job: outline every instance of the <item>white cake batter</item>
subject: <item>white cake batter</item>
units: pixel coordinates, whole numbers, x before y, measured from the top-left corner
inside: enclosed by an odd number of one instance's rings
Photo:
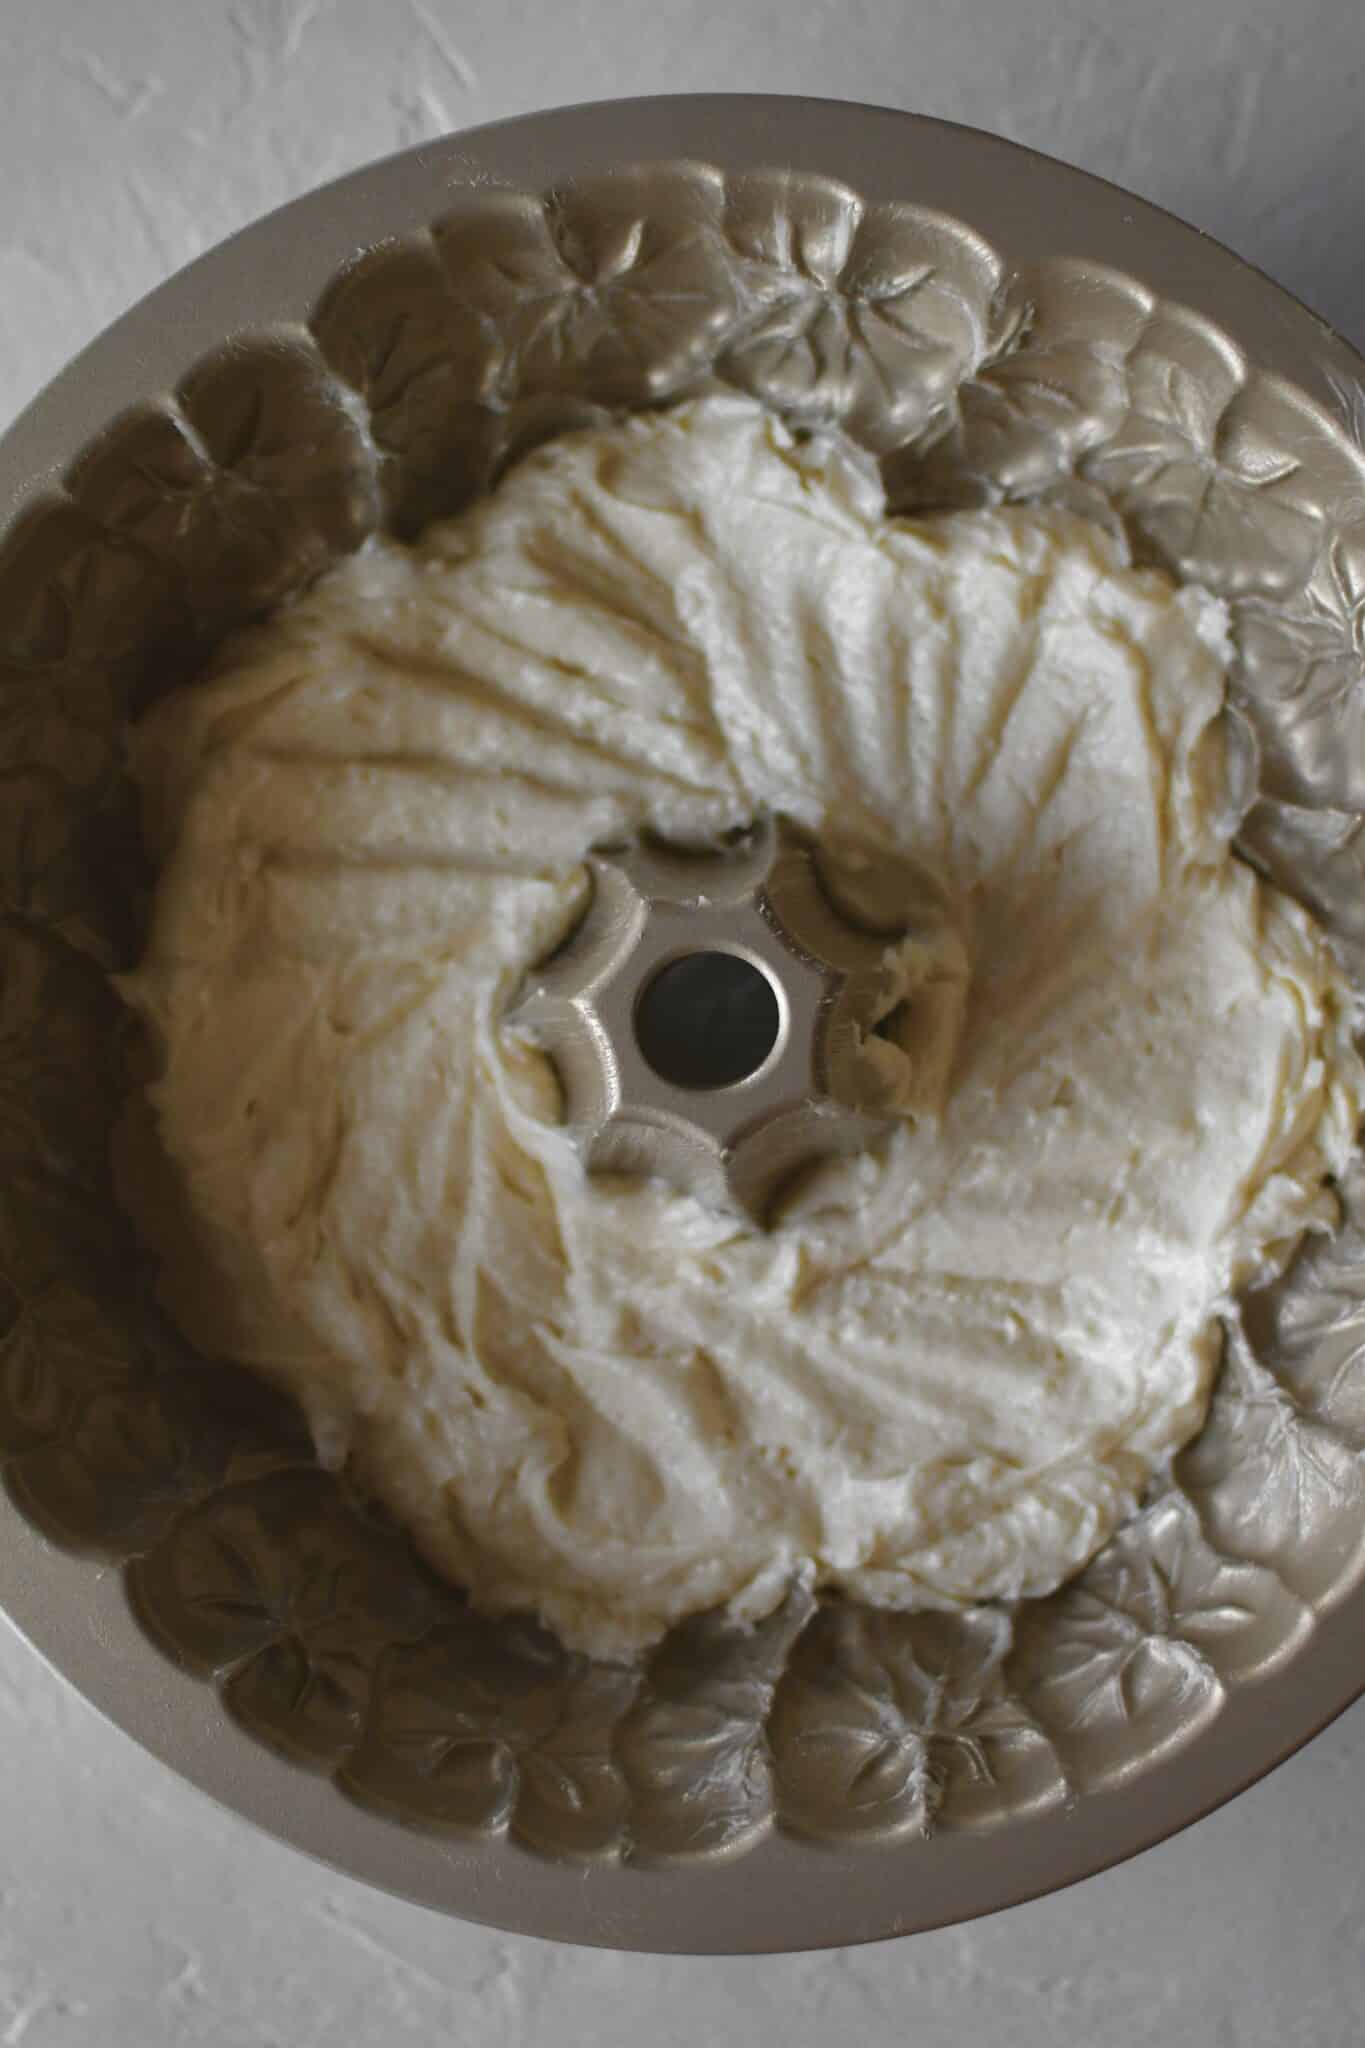
[[[1219,1304],[1336,1212],[1324,1179],[1349,1153],[1362,1098],[1346,985],[1310,917],[1230,857],[1237,807],[1223,734],[1223,615],[1211,599],[1125,565],[1115,543],[1080,520],[1020,511],[889,522],[873,479],[742,401],[716,400],[561,441],[526,460],[488,501],[409,548],[375,540],[147,719],[134,754],[163,871],[148,956],[123,990],[150,1024],[164,1064],[150,1093],[177,1186],[178,1227],[161,1214],[166,1298],[192,1337],[259,1365],[301,1397],[328,1460],[351,1459],[433,1557],[490,1609],[534,1607],[570,1642],[608,1655],[636,1651],[684,1614],[722,1602],[757,1617],[798,1570],[885,1605],[938,1606],[1045,1591],[1077,1569],[1131,1510],[1155,1468],[1200,1425],[1217,1356]],[[499,1028],[508,994],[582,908],[586,849],[643,824],[692,838],[772,810],[858,849],[908,856],[925,879],[903,908],[932,950],[932,1020],[906,1117],[883,1152],[829,1169],[764,1233],[652,1184],[587,1180],[561,1128],[553,1069]]]

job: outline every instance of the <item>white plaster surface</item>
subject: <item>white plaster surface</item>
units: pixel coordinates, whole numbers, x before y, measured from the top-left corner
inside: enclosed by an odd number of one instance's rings
[[[1358,342],[1365,338],[1365,189],[1359,143],[1365,48],[1360,0],[779,0],[53,0],[0,0],[0,426],[75,350],[168,272],[261,212],[338,173],[444,130],[564,101],[661,90],[767,89],[889,102],[990,127],[1109,176],[1197,221],[1289,285]],[[745,2043],[747,2048],[1036,2048],[1359,2048],[1365,2041],[1365,1705],[1242,1799],[1178,1839],[1076,1890],[971,1926],[875,1949],[801,1958],[687,1962],[567,1950],[450,1923],[329,1874],[214,1808],[106,1726],[0,1627],[0,2048],[176,2048],[451,2043],[456,2048],[604,2048]]]

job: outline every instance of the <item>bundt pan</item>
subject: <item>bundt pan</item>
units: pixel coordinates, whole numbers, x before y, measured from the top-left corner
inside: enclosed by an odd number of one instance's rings
[[[558,431],[718,387],[752,394],[800,425],[839,424],[880,459],[894,509],[1042,499],[1123,524],[1139,554],[1226,597],[1236,628],[1235,697],[1261,762],[1243,853],[1314,907],[1365,974],[1365,464],[1360,357],[1287,294],[1198,233],[1117,189],[982,133],[849,103],[716,97],[625,102],[544,113],[409,151],[284,208],[190,267],[117,323],[53,383],[0,443],[0,1303],[0,1602],[34,1645],[95,1705],[181,1774],[279,1836],[368,1881],[458,1915],[541,1936],[657,1951],[782,1950],[859,1942],[958,1920],[1070,1883],[1187,1824],[1285,1757],[1365,1687],[1365,1173],[1347,1176],[1342,1232],[1316,1245],[1232,1327],[1207,1430],[1083,1577],[1045,1602],[910,1618],[798,1597],[748,1635],[709,1618],[676,1630],[638,1672],[572,1657],[529,1622],[488,1623],[416,1562],[401,1533],[317,1467],[295,1416],[231,1363],[194,1356],[152,1308],[151,1270],[111,1197],[109,1134],[128,1083],[129,1035],[106,973],[136,958],[149,892],[120,745],[125,718],[192,674],[220,635],[289,594],[380,526],[406,533],[484,488],[520,450]]]

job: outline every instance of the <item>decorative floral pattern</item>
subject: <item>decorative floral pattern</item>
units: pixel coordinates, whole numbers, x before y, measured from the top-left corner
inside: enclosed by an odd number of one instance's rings
[[[0,909],[98,945],[102,914],[114,908],[114,876],[127,881],[127,856],[110,866],[110,817],[119,811],[117,735],[128,666],[135,661],[149,619],[165,613],[167,584],[154,565],[93,524],[69,501],[49,500],[0,538],[0,892]],[[82,920],[80,909],[92,895],[100,900],[100,915]]]
[[[1272,735],[1266,784],[1270,794],[1307,804],[1353,810],[1365,806],[1365,526],[1358,522],[1329,529],[1303,588],[1281,605],[1251,598],[1238,607],[1238,639],[1263,709],[1259,724]]]
[[[774,1826],[837,1842],[1000,1821],[1129,1777],[1212,1721],[1224,1697],[1293,1654],[1322,1611],[1365,1573],[1365,1179],[1347,1179],[1345,1227],[1244,1308],[1204,1435],[1178,1463],[1176,1488],[1148,1505],[1070,1588],[1019,1610],[907,1617],[814,1602],[802,1587],[757,1630],[704,1618],[672,1633],[640,1672],[571,1656],[533,1625],[480,1619],[310,1459],[293,1411],[235,1370],[192,1357],[159,1315],[110,1187],[107,1141],[123,1088],[121,1022],[104,970],[136,951],[143,875],[118,740],[123,715],[191,674],[219,636],[287,595],[382,523],[402,531],[455,507],[536,439],[697,390],[742,389],[809,427],[839,426],[878,456],[896,508],[1027,499],[1079,506],[1232,603],[1240,706],[1261,750],[1261,793],[1242,830],[1247,855],[1321,911],[1364,985],[1365,454],[1353,436],[1198,319],[1094,264],[1047,263],[1014,277],[969,228],[910,206],[872,205],[818,177],[653,165],[535,197],[478,191],[428,233],[371,251],[336,278],[304,329],[235,342],[112,426],[0,543],[0,1451],[10,1492],[59,1541],[124,1561],[148,1633],[217,1682],[228,1710],[266,1742],[335,1776],[350,1796],[411,1823],[514,1835],[543,1854],[664,1860],[736,1853]]]
[[[765,1833],[773,1812],[772,1772],[766,1730],[775,1687],[792,1646],[809,1620],[814,1602],[799,1584],[776,1614],[749,1631],[709,1616],[675,1629],[650,1660],[642,1693],[621,1731],[620,1746],[627,1781],[634,1795],[633,1842],[638,1854],[676,1859],[742,1847]]]
[[[1092,1790],[1124,1778],[1166,1750],[1190,1740],[1219,1711],[1226,1683],[1241,1683],[1260,1675],[1292,1653],[1308,1630],[1309,1614],[1270,1571],[1225,1557],[1209,1546],[1190,1501],[1172,1492],[1119,1532],[1079,1581],[1023,1613],[1019,1653],[1012,1677],[1043,1727],[1047,1729],[1073,1783]]]
[[[1036,499],[1063,482],[1074,482],[1076,463],[1114,434],[1126,414],[1128,399],[1127,362],[1151,311],[1152,299],[1138,285],[1065,261],[1022,273],[1014,284],[1014,299],[1022,309],[1017,345],[961,383],[949,429],[926,449],[912,443],[885,464],[890,500],[904,509]]]
[[[100,1343],[91,1344],[88,1330],[78,1328],[82,1371],[60,1427],[45,1430],[10,1479],[30,1516],[65,1546],[103,1556],[124,1557],[148,1551],[166,1536],[184,1512],[223,1486],[311,1462],[311,1447],[301,1418],[291,1405],[254,1378],[205,1363],[153,1308],[131,1304],[121,1346],[108,1341],[120,1331],[101,1307]],[[62,1382],[46,1362],[36,1381],[50,1394]]]
[[[11,1283],[0,1283],[0,1445],[8,1453],[54,1442],[85,1409],[87,1399],[134,1377],[137,1367],[137,1335],[125,1320],[115,1318],[108,1302],[55,1279],[23,1295]]]
[[[330,1475],[289,1468],[218,1492],[182,1517],[157,1546],[138,1559],[129,1579],[132,1598],[148,1630],[192,1664],[219,1676],[229,1710],[267,1741],[317,1763],[338,1762],[360,1733],[369,1698],[373,1665],[386,1646],[432,1627],[449,1598],[417,1570],[405,1543],[391,1529],[356,1512]]]
[[[456,301],[430,238],[373,250],[346,271],[327,292],[312,325],[324,358],[364,403],[378,459],[379,480],[389,524],[400,532],[414,532],[434,517],[448,515],[489,479],[497,435],[497,417],[487,404],[499,359],[492,329]]]
[[[1065,1785],[1048,1738],[1008,1688],[1003,1674],[1014,1636],[1010,1615],[988,1606],[960,1615],[902,1615],[832,1604],[825,1607],[798,1644],[778,1690],[772,1725],[782,1817],[790,1826],[821,1837],[885,1838],[914,1829],[927,1834],[938,1820],[962,1822],[988,1815],[1002,1797],[1015,1815],[1061,1798]]]
[[[1365,1163],[1358,1155],[1336,1190],[1343,1210],[1340,1228],[1331,1236],[1311,1242],[1300,1255],[1293,1287],[1272,1290],[1263,1302],[1248,1303],[1247,1320],[1263,1309],[1262,1351],[1275,1359],[1281,1376],[1303,1414],[1333,1432],[1353,1453],[1365,1455]]]
[[[1348,1436],[1299,1400],[1289,1385],[1255,1355],[1240,1324],[1230,1326],[1223,1373],[1204,1430],[1180,1461],[1179,1480],[1197,1507],[1211,1542],[1227,1555],[1265,1562],[1303,1599],[1320,1608],[1330,1603],[1365,1570],[1365,1518],[1359,1512],[1363,1465]]]
[[[698,169],[682,177],[645,168],[584,182],[545,200],[509,194],[479,201],[436,227],[436,241],[456,298],[494,338],[497,392],[504,402],[555,392],[620,407],[655,403],[675,395],[707,371],[736,311],[731,264],[720,227],[724,195],[719,175]]]
[[[726,379],[791,417],[814,424],[835,421],[876,452],[900,446],[944,417],[962,380],[1011,345],[1019,315],[1002,301],[1003,267],[994,252],[954,224],[909,206],[864,206],[847,189],[817,177],[790,174],[737,180],[726,214],[726,232],[741,273],[741,317],[718,355],[717,368]]]
[[[1147,545],[1177,573],[1226,596],[1254,593],[1279,600],[1300,587],[1318,548],[1324,518],[1298,450],[1261,432],[1262,399],[1245,389],[1243,362],[1231,342],[1194,316],[1175,308],[1154,312],[1127,361],[1128,408],[1114,432],[1082,461],[1082,472],[1105,487]]]
[[[1319,915],[1332,934],[1355,987],[1365,987],[1365,840],[1361,813],[1287,803],[1266,796],[1255,802],[1243,822],[1236,844],[1250,863]]]
[[[641,1683],[635,1671],[570,1655],[546,1632],[526,1622],[500,1627],[467,1611],[414,1646],[390,1651],[380,1674],[374,1713],[342,1780],[353,1795],[413,1822],[485,1833],[512,1824],[521,1838],[538,1849],[594,1857],[621,1847],[629,1812],[628,1789],[612,1740]]]
[[[155,607],[146,606],[133,701],[185,681],[224,632],[278,603],[363,538],[379,517],[377,481],[364,434],[315,351],[288,336],[235,344],[196,366],[171,403],[146,407],[121,419],[77,464],[69,483],[74,500],[119,559],[131,559],[156,592]]]

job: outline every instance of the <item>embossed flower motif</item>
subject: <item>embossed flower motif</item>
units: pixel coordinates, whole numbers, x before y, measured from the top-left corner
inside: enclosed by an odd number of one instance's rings
[[[752,1629],[737,1628],[718,1616],[707,1616],[674,1629],[651,1658],[641,1696],[621,1729],[619,1748],[632,1798],[631,1846],[638,1855],[654,1859],[685,1859],[720,1850],[731,1852],[758,1839],[771,1823],[774,1808],[770,1713],[776,1688],[794,1643],[809,1623],[815,1605],[807,1587],[798,1581],[775,1613]]]
[[[909,511],[1026,500],[1059,504],[1121,531],[1121,523],[1104,490],[1074,474],[1077,461],[1109,439],[1122,421],[1128,406],[1127,360],[1153,309],[1150,295],[1132,281],[1095,273],[1094,266],[1058,258],[1017,273],[1001,292],[1001,305],[1011,321],[979,370],[960,385],[947,429],[928,444],[899,450],[882,465],[892,509]]]
[[[360,1735],[375,1661],[386,1644],[423,1633],[442,1613],[439,1591],[415,1571],[405,1543],[350,1509],[334,1479],[320,1472],[295,1470],[269,1475],[223,1490],[186,1515],[130,1572],[130,1590],[140,1616],[152,1632],[205,1672],[226,1673],[222,1695],[235,1716],[270,1744],[316,1763],[335,1762]]]
[[[1303,661],[1294,668],[1289,694],[1306,697],[1310,702],[1349,691],[1356,693],[1365,669],[1365,528],[1337,529],[1330,536],[1299,600],[1278,614],[1292,624]]]
[[[651,1860],[673,1860],[734,1848],[754,1839],[772,1820],[772,1797],[765,1728],[774,1688],[793,1639],[811,1613],[811,1596],[799,1586],[774,1616],[750,1630],[708,1616],[673,1631],[641,1671],[569,1654],[546,1632],[530,1624],[492,1623],[468,1612],[412,1647],[391,1652],[379,1670],[365,1737],[345,1767],[343,1781],[353,1797],[428,1825],[489,1833],[510,1826],[519,1838],[548,1853],[593,1858],[619,1851]]]
[[[45,1177],[53,1183],[103,1190],[109,1127],[116,1109],[116,1070],[113,1042],[119,1016],[118,1003],[98,965],[56,937],[38,929],[15,926],[0,934],[0,1176],[12,1181],[16,1174]]]
[[[802,1832],[826,1839],[884,1837],[915,1829],[927,1832],[938,1818],[967,1822],[1003,1799],[1015,1813],[1061,1795],[1064,1786],[1044,1734],[1006,1688],[1003,1672],[1012,1641],[1011,1619],[1002,1609],[981,1608],[959,1615],[898,1615],[832,1603],[823,1609],[798,1645],[777,1693],[771,1727],[782,1821]]]
[[[116,695],[107,676],[0,666],[0,788],[35,778],[90,801],[115,768]]]
[[[677,394],[708,366],[717,341],[734,316],[733,288],[719,233],[720,183],[716,174],[697,169],[681,175],[645,170],[584,181],[546,201],[499,194],[436,227],[436,240],[457,300],[476,314],[495,339],[499,355],[497,390],[504,404],[551,391],[613,405],[653,403]]]
[[[1325,1424],[1355,1456],[1365,1461],[1365,1228],[1365,1161],[1357,1151],[1336,1189],[1343,1209],[1340,1226],[1332,1235],[1308,1242],[1296,1263],[1289,1285],[1271,1290],[1264,1303],[1267,1346],[1303,1414]]]
[[[613,1745],[617,1728],[640,1683],[634,1669],[592,1662],[564,1651],[549,1634],[530,1624],[495,1624],[466,1611],[413,1646],[391,1650],[376,1673],[374,1700],[363,1740],[346,1765],[342,1783],[360,1801],[429,1825],[475,1832],[498,1831],[511,1823],[522,1839],[546,1852],[593,1857],[618,1847],[627,1816],[627,1788]]]
[[[958,417],[948,432],[924,453],[913,448],[899,453],[886,464],[888,499],[897,510],[933,509],[1038,498],[1058,487],[1077,487],[1072,468],[1079,457],[1105,439],[1122,416],[1127,395],[1122,351],[1112,344],[1055,339],[1027,343],[964,384],[958,395]]]
[[[725,222],[744,309],[716,364],[720,375],[798,422],[840,424],[863,444],[880,453],[920,433],[942,414],[962,380],[1013,339],[1013,319],[1001,317],[999,260],[966,231],[911,206],[866,206],[850,192],[825,180],[793,176],[741,181],[732,195]]]
[[[66,1544],[125,1556],[145,1548],[160,1537],[178,1514],[223,1475],[224,1456],[214,1456],[213,1433],[201,1426],[202,1418],[186,1410],[185,1391],[180,1385],[147,1385],[134,1383],[98,1389],[57,1437],[22,1460],[12,1480],[21,1502],[40,1524]],[[108,1351],[108,1317],[100,1310],[98,1335]]]
[[[1316,913],[1331,932],[1352,984],[1365,987],[1365,813],[1263,797],[1252,806],[1240,828],[1235,844],[1252,865]]]
[[[911,508],[1034,498],[1075,487],[1074,464],[1113,433],[1127,411],[1127,358],[1151,311],[1151,297],[1134,283],[1067,259],[1055,259],[1021,272],[1009,285],[1015,312],[1016,346],[992,350],[990,360],[959,389],[955,418],[948,431],[921,454],[913,450],[888,469],[888,490],[894,502]]]
[[[0,1455],[29,1451],[52,1442],[63,1433],[88,1400],[131,1379],[137,1371],[138,1339],[126,1316],[64,1280],[54,1279],[24,1292],[0,1278]]]
[[[26,921],[59,930],[112,965],[127,959],[140,879],[140,854],[129,787],[118,766],[114,725],[91,713],[89,691],[78,685],[70,713],[63,703],[64,690],[53,678],[0,674],[0,907]]]
[[[497,441],[497,419],[487,403],[500,357],[492,327],[457,299],[428,236],[407,242],[378,248],[346,271],[327,292],[310,323],[325,360],[365,401],[380,462],[381,487],[389,515],[400,532],[412,533],[434,517],[449,515],[488,481]]]
[[[74,697],[89,689],[91,701],[88,717],[108,723],[113,714],[112,680],[144,643],[149,619],[160,617],[168,596],[168,580],[153,558],[130,537],[109,530],[83,507],[63,498],[43,500],[0,538],[0,669],[51,682],[64,706],[75,710]]]
[[[81,1350],[80,1398],[70,1403],[62,1429],[22,1459],[9,1478],[23,1506],[64,1544],[127,1557],[148,1549],[166,1534],[178,1516],[217,1487],[306,1462],[312,1449],[294,1405],[247,1372],[206,1363],[149,1303],[120,1304],[107,1298],[90,1306],[86,1321],[75,1333]]]
[[[101,1299],[116,1236],[105,1207],[108,1133],[114,1106],[113,1017],[116,1005],[101,970],[58,938],[31,926],[11,924],[0,938],[0,1456],[31,1452],[66,1435],[92,1399],[128,1383],[139,1371],[143,1342],[128,1305],[113,1293]]]
[[[1091,1787],[1102,1786],[1131,1767],[1134,1725],[1142,1729],[1144,1754],[1185,1739],[1218,1711],[1226,1683],[1256,1675],[1291,1652],[1309,1623],[1305,1609],[1259,1566],[1220,1555],[1206,1540],[1191,1501],[1172,1491],[1119,1532],[1074,1585],[1021,1613],[1017,1677],[1027,1699],[1054,1738],[1070,1776]]]
[[[376,484],[362,432],[314,349],[291,341],[264,340],[232,346],[198,365],[180,387],[177,407],[146,407],[122,420],[82,459],[68,481],[80,508],[118,542],[158,565],[177,598],[172,617],[145,619],[147,656],[164,671],[149,679],[158,688],[182,680],[219,636],[279,601],[363,538],[377,519]]]
[[[1149,333],[1128,363],[1130,409],[1115,433],[1083,461],[1083,473],[1110,492],[1138,531],[1176,573],[1229,597],[1251,594],[1280,599],[1301,588],[1318,548],[1322,517],[1299,455],[1264,428],[1256,385],[1241,386],[1241,368],[1211,343],[1197,323],[1170,315],[1161,329]]]
[[[0,903],[25,916],[64,916],[84,893],[74,846],[118,772],[116,736],[124,671],[149,618],[159,613],[166,598],[166,579],[138,550],[115,542],[69,502],[53,501],[41,506],[0,540]]]
[[[1264,784],[1273,794],[1293,800],[1354,810],[1365,807],[1365,528],[1358,526],[1329,533],[1303,589],[1282,605],[1250,598],[1236,608],[1236,632],[1245,678],[1244,698],[1261,734],[1268,768]]]
[[[1361,1490],[1361,1462],[1321,1406],[1307,1407],[1254,1353],[1241,1327],[1229,1327],[1225,1364],[1203,1433],[1180,1458],[1179,1478],[1196,1503],[1211,1542],[1227,1554],[1269,1564],[1301,1598],[1318,1604],[1349,1582],[1365,1560],[1365,1520],[1350,1511]]]

